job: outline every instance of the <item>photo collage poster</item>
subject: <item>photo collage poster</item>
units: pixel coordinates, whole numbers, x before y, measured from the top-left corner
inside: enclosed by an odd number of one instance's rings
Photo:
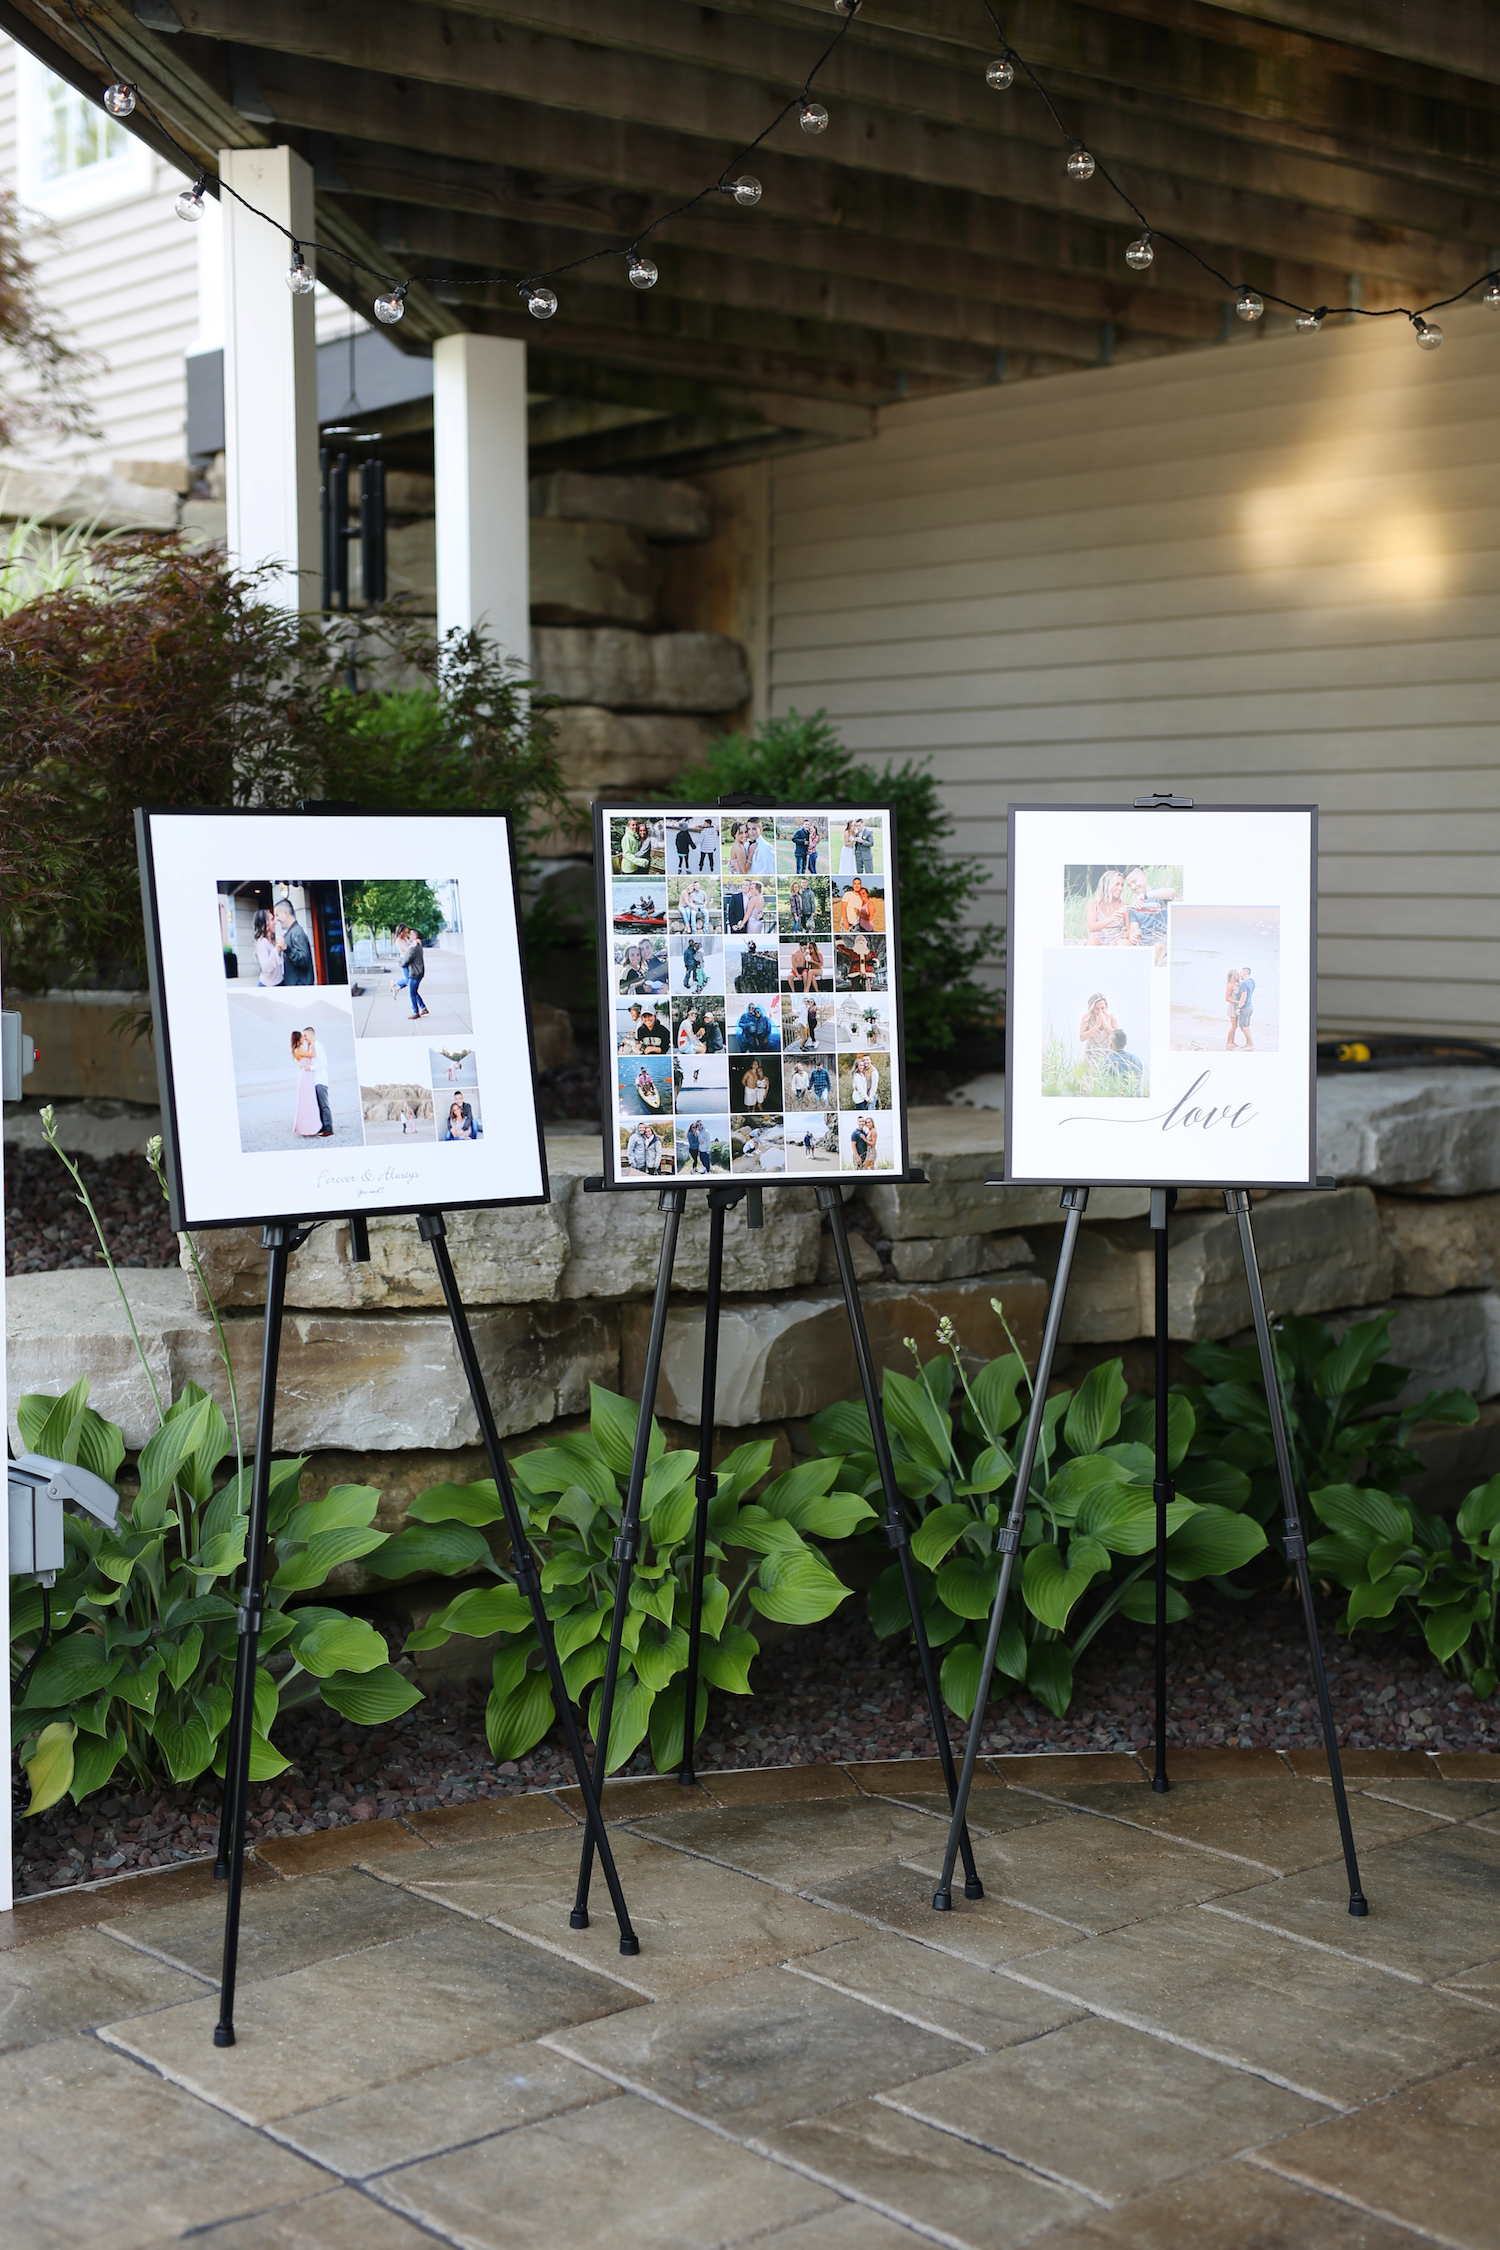
[[[611,1179],[650,1188],[667,1181],[708,1186],[733,1178],[817,1181],[854,1173],[899,1174],[905,1169],[893,824],[888,808],[816,805],[810,809],[632,808],[609,803],[595,806],[595,840],[601,892],[606,1140]]]
[[[142,868],[154,954],[158,1062],[171,1061],[163,1097],[170,1170],[187,1224],[540,1199],[547,1191],[524,993],[509,823],[504,815],[350,816],[239,813],[142,813]]]
[[[1316,807],[1155,809],[1013,806],[1010,826],[1006,1118],[1006,1177],[1063,1184],[1307,1185],[1316,1175],[1314,1045]]]

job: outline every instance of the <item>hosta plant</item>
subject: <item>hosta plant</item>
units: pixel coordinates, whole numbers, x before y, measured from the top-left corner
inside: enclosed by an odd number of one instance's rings
[[[746,1695],[760,1643],[753,1628],[757,1616],[795,1627],[826,1619],[849,1594],[811,1539],[848,1537],[870,1521],[874,1512],[858,1492],[842,1489],[844,1464],[837,1456],[806,1461],[767,1482],[774,1445],[765,1439],[739,1446],[720,1465],[710,1510],[695,1741],[704,1721],[708,1686]],[[594,1385],[589,1429],[517,1457],[512,1467],[517,1497],[542,1565],[542,1586],[570,1694],[597,1735],[600,1691],[619,1570],[612,1547],[620,1528],[638,1416],[634,1403]],[[692,1571],[697,1450],[669,1448],[653,1422],[642,1502],[642,1539],[632,1573],[607,1758],[608,1771],[618,1770],[648,1736],[655,1765],[665,1772],[681,1761]],[[406,1641],[408,1651],[440,1646],[452,1635],[501,1636],[486,1715],[488,1739],[497,1760],[517,1759],[542,1739],[553,1721],[549,1687],[528,1603],[505,1572],[495,1586],[467,1588]],[[492,1480],[437,1488],[415,1502],[411,1514],[430,1526],[488,1526],[502,1513]]]
[[[1141,1623],[1154,1617],[1153,1401],[1129,1398],[1120,1359],[1093,1368],[1078,1389],[1049,1396],[1025,1514],[1022,1554],[1000,1639],[995,1692],[1019,1682],[1059,1717],[1068,1710],[1077,1658],[1116,1613]],[[1013,1350],[969,1374],[950,1321],[937,1331],[944,1351],[925,1364],[909,1339],[917,1374],[885,1372],[882,1409],[911,1530],[911,1543],[928,1638],[940,1653],[944,1701],[963,1718],[971,1713],[1001,1561],[996,1540],[1011,1505],[1029,1391],[1023,1359]],[[1252,1487],[1241,1469],[1189,1458],[1195,1418],[1187,1400],[1173,1398],[1170,1421],[1171,1460],[1180,1488],[1168,1511],[1169,1620],[1191,1614],[1182,1584],[1234,1571],[1266,1546],[1264,1531],[1243,1509]],[[811,1429],[820,1449],[846,1457],[851,1480],[869,1495],[879,1489],[864,1403],[849,1400],[816,1415]],[[881,1636],[910,1628],[899,1565],[889,1565],[869,1593],[870,1621]]]
[[[1388,1630],[1404,1624],[1421,1634],[1432,1654],[1453,1674],[1466,1680],[1481,1699],[1494,1695],[1497,1682],[1496,1604],[1500,1589],[1500,1479],[1498,1475],[1469,1493],[1458,1512],[1455,1525],[1411,1502],[1377,1489],[1344,1484],[1315,1489],[1311,1504],[1327,1531],[1308,1545],[1313,1572],[1349,1591],[1344,1627]]]

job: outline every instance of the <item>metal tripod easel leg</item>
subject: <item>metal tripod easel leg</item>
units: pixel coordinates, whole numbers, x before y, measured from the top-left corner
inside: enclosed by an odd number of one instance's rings
[[[1173,1495],[1170,1465],[1168,1335],[1169,1308],[1168,1215],[1176,1199],[1176,1190],[1154,1189],[1150,1190],[1150,1226],[1154,1235],[1154,1297],[1155,1473],[1153,1489],[1155,1508],[1155,1666],[1156,1712],[1153,1792],[1162,1793],[1169,1791],[1166,1750],[1168,1696],[1166,1638],[1168,1581],[1166,1552],[1168,1511]]]
[[[742,1189],[712,1188],[708,1192],[710,1230],[705,1313],[698,1466],[695,1483],[696,1508],[687,1667],[684,1678],[683,1743],[677,1778],[684,1787],[696,1786],[694,1759],[702,1616],[709,1510],[716,1488],[713,1460],[717,1363],[725,1228],[728,1210],[741,1199]]]

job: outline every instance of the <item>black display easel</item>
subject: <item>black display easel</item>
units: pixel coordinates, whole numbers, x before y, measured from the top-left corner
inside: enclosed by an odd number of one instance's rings
[[[883,1418],[878,1381],[850,1253],[840,1187],[816,1185],[816,1202],[829,1221],[886,1510],[884,1534],[899,1560],[949,1803],[955,1808],[952,1849],[964,1859],[966,1898],[984,1896],[957,1791],[959,1787],[938,1679],[918,1597],[908,1531]],[[614,1550],[620,1571],[595,1729],[594,1785],[602,1793],[631,1571],[638,1545],[640,1510],[663,1349],[679,1225],[690,1190],[676,1185],[662,1188],[659,1202],[665,1218],[638,1421],[624,1513]],[[693,1757],[708,1511],[717,1486],[712,1457],[725,1220],[728,1210],[745,1195],[749,1226],[761,1224],[761,1182],[742,1187],[709,1188],[710,1234],[706,1301],[692,1601],[683,1711],[683,1749],[677,1777],[685,1787],[696,1784]],[[584,1841],[571,1927],[586,1928],[595,1836],[592,1826]],[[923,1172],[904,1173],[906,1182],[925,1183]]]
[[[1224,1189],[1225,1211],[1236,1219],[1285,1513],[1284,1549],[1297,1574],[1335,1806],[1349,1885],[1349,1913],[1361,1917],[1369,1911],[1361,1885],[1314,1606],[1306,1545],[1296,1493],[1282,1392],[1253,1235],[1249,1190]],[[1037,1366],[1010,1512],[998,1543],[1002,1561],[940,1883],[931,1903],[938,1912],[952,1910],[951,1886],[963,1818],[973,1778],[1010,1583],[1021,1536],[1074,1252],[1089,1190],[1081,1187],[1063,1191],[1064,1237]],[[1167,1224],[1176,1189],[1151,1188],[1150,1223],[1155,1239],[1155,1578],[1156,1736],[1152,1788],[1161,1793],[1169,1788],[1166,1759],[1166,1520],[1172,1489],[1169,1454]]]
[[[277,1370],[289,1256],[315,1229],[289,1220],[267,1224],[262,1235],[269,1259],[261,1373],[244,1588],[239,1605],[236,1665],[215,1876],[228,1882],[219,2019],[212,2037],[217,2048],[235,2044],[233,2021],[248,1801],[255,1663],[264,1607],[264,1572]],[[612,1853],[600,1816],[598,1799],[542,1598],[541,1579],[515,1498],[487,1390],[448,1249],[443,1211],[428,1210],[417,1213],[418,1233],[431,1246],[456,1345],[503,1510],[517,1589],[528,1599],[546,1663],[553,1699],[580,1784],[591,1852],[596,1838],[620,1932],[621,1954],[639,1953]],[[354,1262],[369,1261],[367,1220],[360,1214],[348,1217]]]

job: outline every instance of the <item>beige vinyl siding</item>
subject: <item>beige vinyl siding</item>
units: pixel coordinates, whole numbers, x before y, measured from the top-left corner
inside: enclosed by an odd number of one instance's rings
[[[1167,788],[1205,800],[1320,804],[1320,1021],[1324,1027],[1500,1033],[1500,634],[1500,315],[1473,307],[1444,312],[1445,346],[1421,353],[1406,322],[1359,322],[1312,337],[1249,333],[1204,351],[888,408],[873,440],[775,464],[770,493],[768,701],[774,713],[825,706],[854,750],[875,759],[931,756],[963,848],[986,860],[993,882],[981,911],[1004,921],[1005,810],[1010,800],[1112,800]]]

